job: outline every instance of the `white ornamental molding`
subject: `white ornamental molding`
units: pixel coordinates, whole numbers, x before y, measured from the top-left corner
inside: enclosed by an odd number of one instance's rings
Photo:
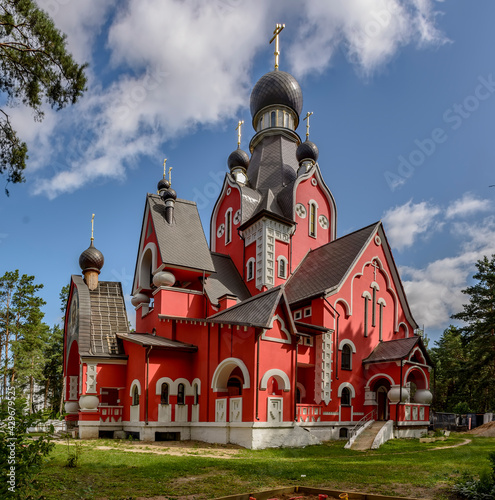
[[[225,224],[222,224],[218,227],[217,232],[217,237],[219,238],[223,236],[225,231]]]
[[[323,229],[328,229],[329,225],[329,223],[328,218],[324,215],[320,215],[318,219],[320,227]]]
[[[298,216],[303,219],[306,218],[307,214],[307,211],[304,205],[300,203],[297,203],[295,209],[295,211]]]
[[[238,225],[240,223],[241,219],[241,209],[237,210],[234,216],[233,221],[235,225]]]

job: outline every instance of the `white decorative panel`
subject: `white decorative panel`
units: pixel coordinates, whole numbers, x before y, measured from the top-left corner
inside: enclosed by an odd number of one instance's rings
[[[331,333],[325,333],[316,342],[315,385],[315,402],[318,404],[324,401],[327,405],[331,400],[332,363]]]
[[[134,405],[130,407],[130,421],[133,422],[138,422],[139,420],[139,414],[140,406],[138,405]]]
[[[267,404],[268,406],[267,411],[268,415],[267,416],[267,421],[270,423],[279,423],[283,421],[283,398],[268,398]]]
[[[301,218],[305,219],[307,215],[307,211],[304,205],[300,203],[297,203],[295,209],[296,214]]]
[[[217,399],[215,409],[216,407],[215,416],[215,421],[218,422],[226,422],[226,399]]]
[[[413,420],[417,420],[418,418],[418,408],[419,407],[415,406],[412,408]]]
[[[229,401],[230,408],[229,415],[229,421],[232,422],[242,422],[242,398],[231,398]]]
[[[86,379],[86,393],[96,393],[96,383],[97,369],[97,365],[95,364],[87,364]]]
[[[70,376],[69,379],[69,400],[78,400],[78,376]]]
[[[171,405],[167,404],[159,404],[158,407],[158,421],[161,422],[170,422],[171,420]]]
[[[194,422],[199,422],[199,404],[195,405],[194,404],[191,408],[191,421]]]
[[[410,420],[411,418],[411,408],[410,406],[406,406],[405,409],[405,420]]]
[[[175,405],[175,421],[178,422],[187,422],[188,420],[188,405]]]
[[[420,420],[425,420],[425,409],[422,405],[422,407],[420,407],[419,414]]]

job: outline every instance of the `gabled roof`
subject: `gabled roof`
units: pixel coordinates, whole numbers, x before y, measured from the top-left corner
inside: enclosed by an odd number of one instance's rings
[[[117,337],[117,333],[127,333],[129,328],[121,282],[113,282],[99,281],[96,290],[90,291],[83,278],[77,275],[73,275],[72,280],[77,290],[78,296],[78,314],[79,318],[78,341],[79,352],[80,356],[121,357],[125,356],[122,344]]]
[[[396,339],[379,343],[366,359],[363,360],[363,364],[385,362],[401,360],[408,358],[416,346],[419,346],[425,357],[427,364],[432,365],[431,361],[420,336],[407,337],[409,338]]]
[[[290,304],[295,304],[304,300],[308,300],[314,297],[328,293],[333,288],[338,287],[368,241],[376,231],[380,223],[374,223],[364,228],[337,239],[327,244],[310,251],[303,260],[289,280],[286,285],[286,292]]]
[[[218,304],[218,299],[223,295],[228,294],[237,296],[240,301],[244,301],[251,296],[249,291],[233,262],[230,256],[212,252],[211,256],[215,269],[215,273],[211,275],[206,279],[205,286],[205,291],[209,299],[212,304]]]
[[[195,352],[199,349],[196,345],[175,341],[162,337],[149,334],[135,333],[131,333],[127,334],[116,334],[120,339],[134,343],[135,343],[144,347],[152,347],[160,349],[191,352]]]
[[[291,331],[295,333],[295,328],[286,297],[283,285],[281,285],[243,301],[225,310],[210,316],[207,321],[213,323],[232,324],[236,325],[251,326],[261,328],[270,328],[277,307],[281,301],[285,307],[289,322]]]
[[[164,264],[170,266],[178,266],[203,271],[209,273],[215,271],[197,208],[194,202],[178,199],[176,200],[173,214],[173,221],[170,225],[165,218],[165,203],[159,195],[148,194],[147,199],[158,243],[160,255]]]

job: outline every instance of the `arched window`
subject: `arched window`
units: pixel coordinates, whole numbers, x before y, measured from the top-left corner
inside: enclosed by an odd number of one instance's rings
[[[255,264],[254,258],[250,258],[247,263],[246,266],[246,281],[249,281],[253,279],[254,277],[254,262]]]
[[[226,213],[225,216],[225,243],[226,245],[231,242],[232,236],[232,208],[229,208]]]
[[[349,388],[345,387],[342,389],[341,396],[341,406],[350,406],[351,404],[351,392]]]
[[[192,404],[197,405],[199,402],[199,388],[197,383],[195,383],[194,386],[194,403]]]
[[[135,385],[133,390],[132,397],[132,405],[135,406],[139,405],[139,393],[137,385]]]
[[[271,127],[275,127],[276,125],[276,112],[274,111],[272,111],[270,115],[270,125]]]
[[[169,404],[169,384],[167,383],[163,383],[161,386],[161,404]]]
[[[181,384],[178,384],[177,395],[177,404],[180,405],[184,405],[185,403],[185,386],[183,383],[179,383]]]
[[[316,238],[317,234],[317,206],[316,202],[310,200],[309,205],[309,235]]]
[[[228,381],[227,386],[229,396],[238,396],[242,395],[242,382],[239,378],[235,377],[230,377]]]
[[[352,368],[352,350],[350,345],[348,344],[344,344],[342,348],[341,357],[341,369],[344,370],[351,370]]]
[[[288,278],[287,277],[287,265],[288,263],[286,258],[282,256],[279,256],[277,260],[278,262],[278,277],[284,279]]]

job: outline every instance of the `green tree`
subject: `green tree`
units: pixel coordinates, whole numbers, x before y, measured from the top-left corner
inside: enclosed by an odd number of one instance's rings
[[[54,325],[50,332],[44,347],[44,358],[45,362],[43,370],[43,378],[44,382],[43,391],[44,408],[50,411],[52,417],[61,412],[61,405],[63,402],[63,330],[58,325]]]
[[[2,395],[6,395],[10,358],[10,347],[13,334],[15,319],[12,302],[19,278],[19,270],[11,272],[6,272],[0,279],[0,364],[3,356],[3,374]]]
[[[22,104],[33,110],[35,120],[43,120],[43,104],[46,103],[58,110],[69,104],[74,104],[85,90],[86,80],[84,72],[86,65],[77,65],[66,48],[66,36],[59,31],[46,13],[39,9],[33,0],[0,0],[0,90],[4,93],[7,106]],[[23,173],[27,158],[27,145],[18,136],[11,124],[9,115],[4,109],[0,109],[0,174],[6,175],[7,182],[17,183],[25,181]]]
[[[469,303],[463,305],[464,311],[454,315],[452,317],[463,321],[467,324],[461,330],[463,339],[469,354],[469,382],[472,392],[473,403],[478,411],[486,411],[495,409],[495,253],[490,259],[486,256],[476,263],[477,271],[473,278],[478,282],[462,291],[469,296]]]

